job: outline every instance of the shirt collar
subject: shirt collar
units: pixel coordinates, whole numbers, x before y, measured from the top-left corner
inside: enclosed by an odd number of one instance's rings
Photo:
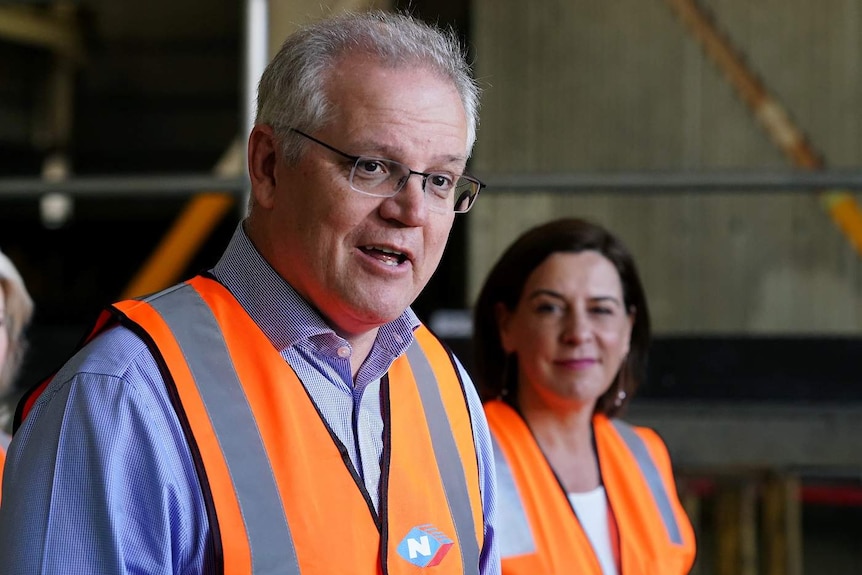
[[[337,336],[316,310],[285,281],[258,252],[244,231],[243,223],[240,222],[223,254],[211,272],[236,298],[241,305],[279,351],[316,336]],[[421,323],[409,306],[398,318],[380,327],[374,347],[381,346],[395,357],[401,354],[412,342],[414,331]]]

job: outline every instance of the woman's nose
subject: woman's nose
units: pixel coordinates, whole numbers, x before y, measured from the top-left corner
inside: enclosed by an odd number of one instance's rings
[[[576,343],[587,340],[591,337],[592,333],[591,324],[586,314],[577,312],[567,313],[563,332],[564,338],[568,341],[572,341]]]

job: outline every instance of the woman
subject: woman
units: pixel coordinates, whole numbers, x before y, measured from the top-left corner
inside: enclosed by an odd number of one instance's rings
[[[33,311],[33,302],[18,271],[10,259],[0,250],[0,399],[10,392],[21,364],[26,347],[26,343],[24,331],[31,318]],[[7,433],[10,417],[8,405],[1,405],[0,410],[0,478],[1,476],[7,447],[11,438]]]
[[[673,575],[688,573],[695,559],[695,536],[677,495],[667,447],[653,430],[629,425],[616,418],[632,397],[644,375],[650,332],[647,302],[632,256],[619,240],[599,225],[580,219],[559,219],[526,231],[505,251],[486,279],[474,311],[474,364],[494,442],[498,482],[498,525],[504,574]]]

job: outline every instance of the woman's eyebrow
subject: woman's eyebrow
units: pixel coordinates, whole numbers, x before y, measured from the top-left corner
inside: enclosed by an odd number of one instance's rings
[[[545,296],[552,297],[558,299],[564,299],[563,295],[558,292],[545,288],[538,288],[529,294],[529,299],[534,299],[540,296]]]

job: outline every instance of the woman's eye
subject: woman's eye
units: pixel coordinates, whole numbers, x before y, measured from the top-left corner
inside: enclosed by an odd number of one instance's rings
[[[537,313],[544,314],[557,312],[561,309],[559,305],[548,303],[541,303],[535,306],[535,310]]]

